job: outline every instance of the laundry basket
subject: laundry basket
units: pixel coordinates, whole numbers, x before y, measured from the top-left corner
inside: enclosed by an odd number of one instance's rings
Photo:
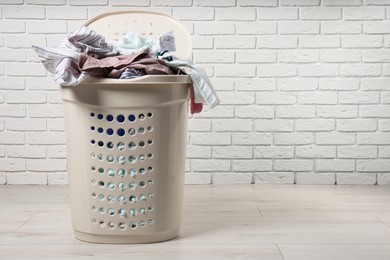
[[[75,87],[60,87],[64,105],[69,177],[71,216],[74,235],[79,240],[101,243],[142,243],[162,241],[176,237],[179,233],[182,212],[184,180],[189,86],[190,81],[187,75],[161,75],[126,79],[90,78]],[[177,50],[175,55],[181,58],[188,58],[191,51],[191,39],[186,29],[170,16],[153,12],[127,11],[104,14],[89,21],[85,24],[108,39],[120,38],[127,31],[135,31],[151,38],[156,38],[161,33],[172,30],[175,34]]]

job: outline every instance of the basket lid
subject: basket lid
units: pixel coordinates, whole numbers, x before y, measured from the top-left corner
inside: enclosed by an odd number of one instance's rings
[[[88,27],[110,40],[119,40],[128,32],[136,32],[157,42],[159,35],[169,31],[173,31],[175,39],[176,49],[172,54],[180,59],[187,59],[190,57],[192,49],[191,36],[185,27],[177,20],[171,16],[162,13],[147,11],[130,10],[128,11],[109,12],[95,17],[87,21],[84,26]]]

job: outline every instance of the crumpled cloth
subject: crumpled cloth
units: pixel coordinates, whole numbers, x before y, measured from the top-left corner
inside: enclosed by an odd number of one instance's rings
[[[126,68],[124,72],[121,74],[120,79],[130,79],[135,78],[146,75],[141,70],[137,70],[132,68]]]
[[[139,70],[143,70],[145,74],[152,75],[173,75],[177,73],[177,69],[173,72],[171,68],[167,66],[163,60],[151,58],[148,53],[136,53],[129,55],[122,55],[97,59],[84,54],[80,55],[79,66],[82,71],[87,72],[92,75],[113,78],[120,78],[121,74],[128,68]]]

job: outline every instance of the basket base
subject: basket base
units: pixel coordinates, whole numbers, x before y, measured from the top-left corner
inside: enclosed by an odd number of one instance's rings
[[[179,235],[179,228],[165,232],[158,233],[152,234],[138,235],[140,234],[134,235],[104,235],[92,234],[81,232],[74,230],[74,237],[78,240],[85,242],[95,243],[114,244],[128,244],[147,243],[151,243],[160,242],[172,239]]]

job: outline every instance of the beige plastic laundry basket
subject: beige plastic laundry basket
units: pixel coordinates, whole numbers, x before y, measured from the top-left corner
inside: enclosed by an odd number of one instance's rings
[[[76,87],[60,87],[64,104],[68,162],[71,214],[72,224],[76,238],[84,241],[102,243],[142,243],[162,241],[176,237],[179,233],[182,212],[185,164],[189,77],[185,75],[178,76],[145,76],[133,79],[123,79],[91,78]],[[86,25],[110,39],[116,38],[129,31],[136,31],[154,39],[161,33],[173,30],[176,39],[177,51],[175,55],[182,58],[188,58],[191,51],[190,36],[184,27],[174,19],[166,15],[152,12],[127,11],[104,14],[89,21]]]

